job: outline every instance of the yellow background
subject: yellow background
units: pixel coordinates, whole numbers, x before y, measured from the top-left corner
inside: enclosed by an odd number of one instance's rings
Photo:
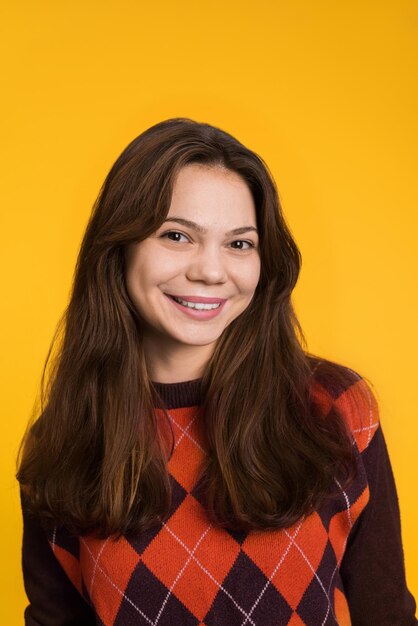
[[[418,308],[417,287],[418,3],[411,0],[349,0],[210,1],[40,1],[2,2],[1,28],[2,64],[1,132],[4,151],[1,166],[1,331],[2,427],[0,465],[1,505],[1,624],[23,624],[24,593],[20,570],[21,516],[13,469],[16,451],[37,392],[43,363],[56,324],[67,302],[76,256],[92,203],[111,164],[128,142],[152,124],[172,116],[187,116],[221,126],[264,157],[276,179],[288,221],[303,254],[303,270],[294,301],[312,351],[348,364],[368,377],[375,386],[398,487],[409,587],[418,596],[417,399]]]

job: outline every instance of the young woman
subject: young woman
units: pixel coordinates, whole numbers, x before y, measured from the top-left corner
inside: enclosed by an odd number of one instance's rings
[[[290,298],[299,273],[300,255],[281,214],[276,187],[262,159],[222,130],[187,119],[173,119],[157,124],[136,138],[122,153],[108,175],[95,206],[80,249],[71,299],[44,370],[41,410],[23,441],[19,470],[24,521],[23,572],[29,602],[25,613],[26,625],[111,625],[290,626],[351,625],[408,626],[415,624],[415,602],[406,588],[396,491],[375,402],[365,382],[350,370],[309,356],[301,347],[299,329]]]

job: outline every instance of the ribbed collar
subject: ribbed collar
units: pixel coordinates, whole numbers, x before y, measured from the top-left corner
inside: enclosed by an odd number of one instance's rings
[[[201,378],[189,381],[174,383],[164,383],[152,382],[153,386],[161,399],[163,404],[166,409],[171,409],[194,406],[200,405],[202,397],[201,390]]]

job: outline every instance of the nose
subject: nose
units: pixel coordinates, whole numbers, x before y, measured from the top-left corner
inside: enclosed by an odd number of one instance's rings
[[[199,248],[190,260],[186,273],[187,278],[192,281],[201,281],[210,284],[226,283],[227,277],[227,272],[225,262],[222,253],[216,245],[211,246],[199,246]]]

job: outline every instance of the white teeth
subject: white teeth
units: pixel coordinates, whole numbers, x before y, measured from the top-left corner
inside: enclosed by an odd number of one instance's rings
[[[213,310],[219,308],[220,304],[220,303],[209,304],[199,303],[195,303],[189,302],[173,296],[174,300],[182,305],[192,309],[201,310]]]

